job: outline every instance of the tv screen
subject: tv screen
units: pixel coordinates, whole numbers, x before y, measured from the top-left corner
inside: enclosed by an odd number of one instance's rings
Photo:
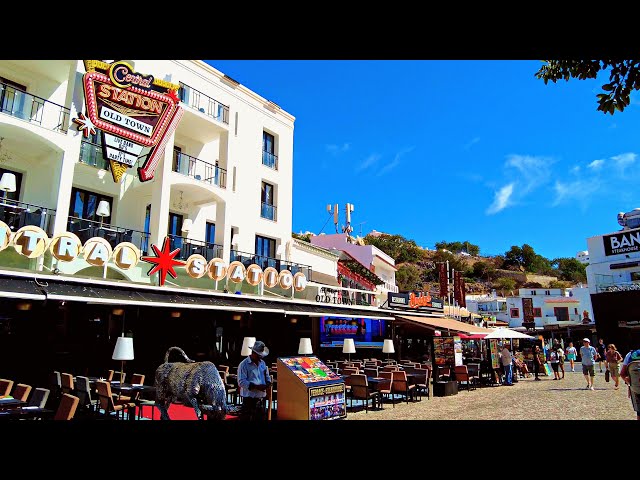
[[[356,348],[382,348],[386,332],[386,325],[384,320],[333,316],[324,316],[320,318],[320,347],[343,347],[343,342],[345,338],[352,338]]]

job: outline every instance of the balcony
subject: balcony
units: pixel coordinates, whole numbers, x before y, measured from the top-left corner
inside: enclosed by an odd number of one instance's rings
[[[544,326],[556,325],[559,326],[565,326],[578,325],[582,323],[582,317],[578,314],[569,314],[568,317],[547,316],[543,317],[535,317],[536,319],[540,319],[541,324]]]
[[[17,201],[6,198],[0,199],[0,220],[9,226],[12,232],[14,232],[27,225],[37,226],[41,228],[51,237],[53,233],[53,219],[56,213],[55,210],[40,206]]]
[[[269,267],[275,268],[278,272],[285,270],[289,270],[294,275],[299,272],[303,273],[308,281],[312,281],[312,267],[307,265],[293,263],[270,257],[243,252],[232,249],[230,253],[230,262],[237,261],[241,262],[246,267],[255,264],[259,266],[264,270]]]
[[[228,126],[229,123],[229,107],[223,104],[199,91],[180,82],[181,87],[179,91],[180,100],[188,106]]]
[[[149,233],[123,227],[107,224],[92,220],[75,217],[69,217],[67,223],[67,230],[77,235],[83,244],[89,239],[95,237],[100,237],[105,239],[113,248],[120,243],[125,242],[130,242],[140,249],[143,255],[147,255],[149,246]]]
[[[614,292],[635,291],[640,291],[640,281],[629,281],[631,282],[608,283],[596,283],[596,293]]]
[[[0,83],[0,112],[41,126],[50,130],[66,133],[69,127],[70,115],[69,109],[40,97],[25,92],[7,84]]]
[[[226,178],[227,174],[226,170],[214,165],[199,159],[174,150],[173,171],[211,185],[215,185],[221,188],[226,188]]]
[[[261,217],[269,220],[276,221],[276,212],[277,208],[273,205],[268,204],[264,202],[262,202],[261,207]]]
[[[79,158],[80,162],[90,166],[109,171],[110,169],[110,165],[109,161],[104,159],[102,146],[83,140],[81,143],[80,157]]]
[[[278,168],[277,162],[278,158],[276,155],[267,151],[263,151],[262,154],[262,164],[266,166],[275,170],[279,169]]]
[[[223,253],[223,246],[198,240],[190,239],[175,235],[169,234],[171,251],[172,250],[179,248],[180,252],[176,258],[183,260],[188,259],[190,255],[197,254],[204,256],[207,261],[209,261],[214,258],[221,258]]]

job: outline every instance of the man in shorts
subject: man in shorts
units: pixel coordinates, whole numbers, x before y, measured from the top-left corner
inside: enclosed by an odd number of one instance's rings
[[[620,375],[624,381],[627,385],[631,385],[631,379],[629,374],[628,367],[632,360],[636,360],[640,359],[640,349],[630,351],[625,357],[622,363],[622,367],[620,373]],[[631,399],[633,408],[637,415],[636,419],[640,421],[640,395],[629,388],[629,396]]]
[[[597,354],[596,349],[590,345],[590,340],[587,338],[583,338],[583,345],[580,349],[580,352],[582,360],[582,370],[584,375],[587,382],[586,390],[594,390],[594,386],[593,384],[595,376],[595,361]]]

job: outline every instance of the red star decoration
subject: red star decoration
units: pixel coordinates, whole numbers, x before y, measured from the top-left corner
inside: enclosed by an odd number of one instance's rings
[[[147,273],[150,276],[159,271],[160,273],[160,286],[164,285],[167,273],[173,278],[177,278],[177,275],[174,269],[174,266],[182,266],[186,265],[186,262],[180,260],[176,260],[175,257],[181,250],[178,248],[170,252],[170,239],[166,236],[163,243],[162,251],[155,245],[151,246],[155,254],[153,257],[149,256],[141,257],[142,260],[150,263],[155,264]]]
[[[173,90],[170,90],[166,95],[172,99],[176,104],[180,102],[180,99],[177,94],[177,91]]]

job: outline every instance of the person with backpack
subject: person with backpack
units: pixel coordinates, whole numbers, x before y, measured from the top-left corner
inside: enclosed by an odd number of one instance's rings
[[[637,415],[636,419],[640,421],[640,349],[629,351],[625,357],[622,364],[620,375],[628,386],[629,387],[628,394],[631,399],[633,408]]]
[[[549,361],[554,374],[553,380],[560,380],[559,369],[559,357],[557,349],[558,347],[554,345],[551,349],[549,353]]]

